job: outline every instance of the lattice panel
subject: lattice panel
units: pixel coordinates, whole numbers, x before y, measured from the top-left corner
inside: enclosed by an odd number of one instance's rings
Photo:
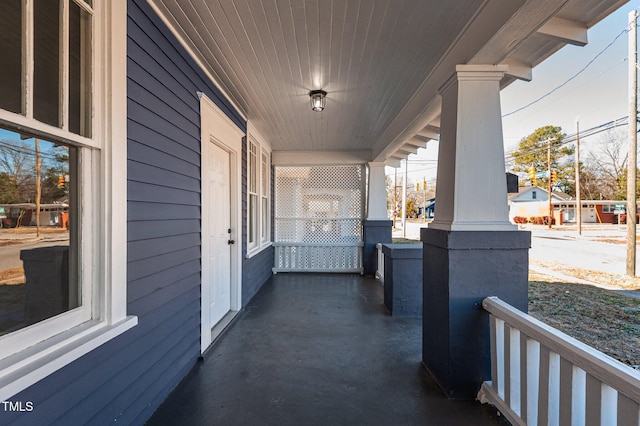
[[[275,230],[274,241],[284,247],[276,252],[276,270],[296,270],[326,268],[334,270],[354,270],[360,268],[354,262],[361,264],[360,256],[354,256],[362,242],[363,186],[363,167],[359,165],[343,166],[275,167]],[[340,249],[328,250],[334,244],[342,245]]]
[[[360,219],[275,219],[276,235],[275,242],[306,243],[358,243],[362,241],[362,225]]]
[[[362,246],[305,246],[286,245],[275,247],[275,262],[274,271],[279,272],[293,271],[314,272],[360,272],[362,269]]]

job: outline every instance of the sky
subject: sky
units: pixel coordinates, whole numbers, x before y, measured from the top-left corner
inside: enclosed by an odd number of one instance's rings
[[[501,105],[503,116],[503,134],[506,155],[517,148],[519,141],[540,127],[548,125],[560,126],[569,135],[575,134],[578,119],[581,132],[628,115],[628,33],[620,34],[627,28],[629,11],[640,9],[640,0],[632,0],[593,27],[588,30],[588,44],[583,47],[567,45],[533,69],[533,78],[531,82],[517,81],[501,91]],[[437,151],[437,142],[432,141],[417,154],[409,158],[409,182],[425,179],[429,182],[435,182]],[[581,138],[581,157],[598,152],[599,134],[586,138]],[[533,102],[536,102],[518,112],[509,114]],[[387,168],[387,174],[393,174],[393,168]],[[554,91],[539,101],[540,97]]]

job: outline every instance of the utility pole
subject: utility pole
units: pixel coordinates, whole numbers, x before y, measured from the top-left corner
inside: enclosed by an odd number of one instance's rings
[[[637,32],[636,28],[637,16],[636,10],[629,13],[629,25],[628,29],[629,37],[629,62],[629,122],[628,126],[629,136],[628,161],[627,192],[627,243],[626,274],[630,276],[635,276],[636,272],[636,201],[637,197],[636,190],[637,164]]]
[[[394,230],[396,228],[397,208],[397,169],[398,168],[394,167],[394,181],[393,202],[393,210],[394,208],[393,215],[393,226]]]
[[[426,192],[427,186],[426,177],[423,176],[423,222],[426,222],[427,217],[426,208]]]
[[[404,159],[404,173],[402,193],[402,210],[401,208],[402,216],[403,238],[406,238],[406,218],[407,214],[406,207],[407,199],[406,201],[407,189],[408,165],[408,159]]]
[[[40,219],[41,191],[41,166],[42,162],[40,149],[39,138],[36,137],[35,140],[36,164],[35,163],[36,171],[36,187],[35,212],[36,224],[37,238],[41,237]]]
[[[551,167],[551,143],[553,139],[549,138],[548,141],[548,148],[547,152],[548,166],[547,174],[548,184],[548,195],[549,211],[548,228],[550,229],[552,228],[553,212],[552,198]]]
[[[580,154],[579,147],[579,121],[580,120],[576,119],[576,135],[575,158],[575,169],[576,209],[576,216],[577,230],[579,236],[582,232],[581,198],[580,177],[580,162],[579,158]]]

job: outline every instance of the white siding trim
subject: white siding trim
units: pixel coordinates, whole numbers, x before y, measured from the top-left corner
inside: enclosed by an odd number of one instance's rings
[[[123,333],[138,324],[137,317],[130,316],[115,324],[108,324],[104,322],[94,321],[86,323],[36,345],[21,353],[0,361],[0,401],[5,401],[20,392],[103,344]]]

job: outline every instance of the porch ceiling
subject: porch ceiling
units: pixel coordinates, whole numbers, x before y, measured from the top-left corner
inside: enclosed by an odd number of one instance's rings
[[[510,72],[503,81],[503,87],[518,78],[531,79],[531,68],[568,43],[581,44],[586,43],[586,30],[627,1],[625,0],[326,0],[149,0],[159,14],[266,141],[277,151],[364,151],[365,161],[397,161],[438,136],[440,107],[437,90],[453,72],[455,65],[469,63],[510,64]],[[328,92],[325,111],[319,113],[311,112],[308,91],[320,88]]]

